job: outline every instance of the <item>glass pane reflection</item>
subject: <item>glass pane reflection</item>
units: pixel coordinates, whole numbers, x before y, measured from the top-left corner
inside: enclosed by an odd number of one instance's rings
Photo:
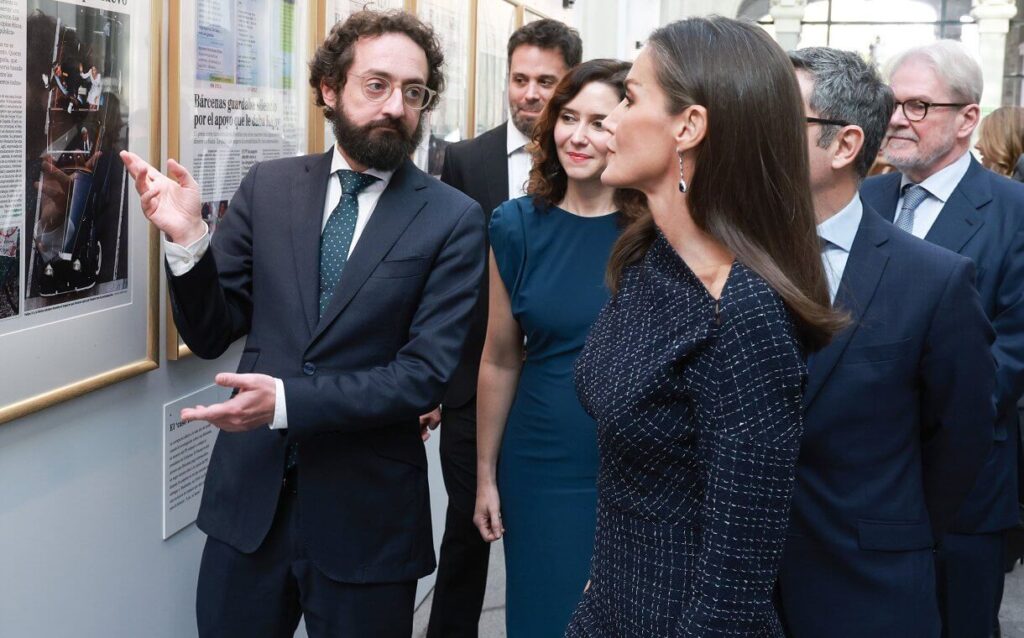
[[[429,130],[414,157],[416,164],[432,175],[439,176],[446,146],[465,138],[468,107],[468,44],[465,34],[469,33],[470,0],[417,0],[417,12],[419,17],[434,27],[444,49],[446,88],[440,99],[439,105],[429,114]]]
[[[507,40],[515,29],[515,7],[504,0],[480,0],[478,7],[476,77],[475,134],[479,134],[497,126],[507,118]]]

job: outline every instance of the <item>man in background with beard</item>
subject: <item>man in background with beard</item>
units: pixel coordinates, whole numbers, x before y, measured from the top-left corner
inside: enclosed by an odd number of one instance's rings
[[[361,11],[335,26],[312,60],[310,84],[334,129],[338,144],[327,154],[275,160],[255,165],[244,178],[211,242],[200,214],[200,190],[184,168],[169,160],[169,179],[135,156],[124,154],[148,219],[164,233],[175,322],[186,343],[201,357],[219,357],[237,337],[247,336],[237,374],[219,374],[216,383],[237,390],[228,402],[183,410],[182,419],[206,420],[221,428],[208,471],[198,525],[209,536],[198,575],[197,612],[200,637],[291,637],[303,614],[310,637],[358,636],[409,638],[417,580],[435,569],[426,466],[418,417],[440,402],[461,354],[484,267],[484,215],[472,199],[422,173],[408,159],[421,137],[425,117],[443,88],[441,47],[431,29],[409,13]]]
[[[487,321],[486,277],[462,359],[444,400],[440,448],[443,477],[449,500],[427,638],[475,638],[484,597],[490,546],[481,537],[473,521],[476,492],[476,386]],[[468,195],[480,204],[488,220],[492,211],[502,202],[524,195],[532,160],[526,148],[533,126],[563,76],[581,61],[583,43],[575,30],[556,20],[542,19],[525,24],[511,35],[508,44],[508,92],[509,120],[475,138],[448,147],[442,169],[441,180]]]

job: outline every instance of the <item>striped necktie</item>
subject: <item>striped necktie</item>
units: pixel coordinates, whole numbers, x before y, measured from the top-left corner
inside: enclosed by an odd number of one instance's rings
[[[917,184],[906,184],[903,188],[903,200],[899,216],[896,220],[895,225],[902,230],[912,234],[916,209],[929,195],[928,191],[923,187]]]

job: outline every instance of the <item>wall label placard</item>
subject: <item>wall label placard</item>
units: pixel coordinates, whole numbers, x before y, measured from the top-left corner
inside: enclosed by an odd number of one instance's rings
[[[179,415],[183,408],[199,405],[211,405],[227,399],[230,391],[215,385],[209,385],[195,392],[165,404],[162,411],[163,439],[163,536],[165,540],[196,520],[202,495],[205,478],[218,429],[204,421],[184,422]]]

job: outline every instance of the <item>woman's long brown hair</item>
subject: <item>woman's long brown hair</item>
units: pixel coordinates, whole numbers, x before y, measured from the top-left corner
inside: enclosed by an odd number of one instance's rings
[[[554,140],[554,130],[563,108],[577,96],[585,86],[595,82],[601,83],[612,89],[621,101],[625,94],[624,81],[631,67],[630,63],[612,59],[595,59],[581,63],[568,72],[559,83],[534,126],[528,149],[534,158],[526,190],[533,197],[534,205],[540,210],[556,205],[564,199],[568,183],[568,178],[559,160]],[[646,197],[638,191],[630,189],[615,189],[614,203],[621,214],[621,223],[628,226],[643,215],[646,210]]]
[[[1024,107],[1004,106],[996,109],[982,120],[978,144],[986,161],[990,162],[995,171],[1006,176],[1012,175],[1017,162],[1024,153]]]
[[[669,113],[678,114],[690,105],[703,105],[708,111],[708,127],[704,140],[691,152],[695,168],[687,194],[690,212],[697,227],[727,247],[739,261],[759,275],[781,296],[795,318],[803,345],[811,352],[820,349],[847,324],[846,316],[832,309],[817,236],[810,187],[803,102],[791,63],[781,48],[758,26],[722,17],[684,19],[653,31],[648,44],[661,90],[665,91]],[[625,230],[613,249],[609,265],[609,280],[616,283],[625,267],[642,259],[655,238],[655,226],[649,211]]]

